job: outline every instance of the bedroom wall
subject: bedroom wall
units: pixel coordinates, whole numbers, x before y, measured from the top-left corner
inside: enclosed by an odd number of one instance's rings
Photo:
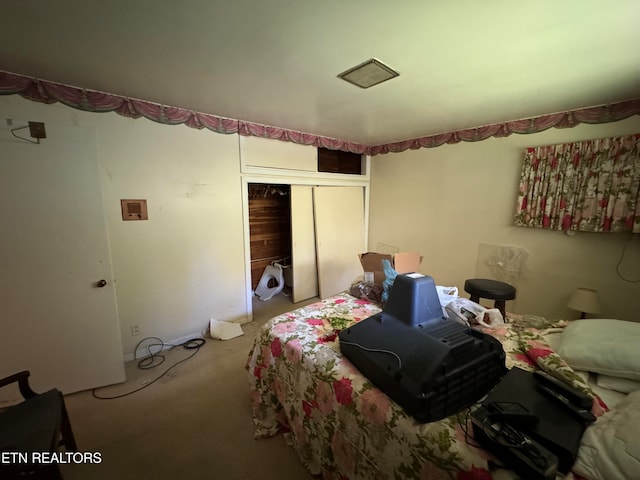
[[[238,136],[214,134],[179,126],[162,125],[144,119],[132,120],[110,113],[100,114],[83,112],[60,105],[45,105],[25,100],[17,96],[1,96],[0,100],[1,122],[6,118],[40,121],[50,124],[78,126],[93,130],[101,171],[101,178],[124,353],[131,354],[137,342],[146,336],[155,336],[168,341],[199,333],[207,326],[210,317],[228,321],[247,321],[247,316],[242,201]],[[148,199],[149,221],[123,222],[121,216],[120,199]],[[131,336],[130,327],[134,323],[140,326],[141,336]]]
[[[507,304],[507,309],[519,313],[537,314],[550,318],[577,318],[578,314],[566,307],[569,296],[579,285],[599,290],[603,311],[601,317],[640,321],[640,315],[637,310],[640,293],[640,283],[628,283],[618,277],[615,270],[626,244],[626,253],[620,267],[626,277],[640,279],[640,236],[628,234],[599,234],[579,233],[569,236],[561,232],[516,227],[512,224],[524,147],[635,133],[640,132],[640,117],[636,116],[619,122],[599,125],[583,125],[570,129],[552,129],[535,134],[495,138],[475,143],[464,143],[372,157],[369,238],[369,251],[395,247],[402,251],[420,251],[424,256],[421,272],[432,276],[438,285],[457,286],[462,296],[465,279],[475,277],[479,254],[483,260],[486,249],[480,245],[511,246],[524,248],[528,256],[518,284],[517,300]]]

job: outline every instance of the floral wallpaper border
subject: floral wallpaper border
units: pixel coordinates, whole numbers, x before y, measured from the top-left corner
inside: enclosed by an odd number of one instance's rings
[[[0,95],[17,94],[29,100],[50,104],[58,102],[77,109],[93,112],[115,112],[120,115],[131,118],[144,117],[162,124],[174,125],[183,124],[191,128],[201,129],[205,128],[215,133],[262,137],[300,144],[371,155],[402,152],[410,149],[431,148],[463,141],[474,142],[494,137],[505,137],[514,133],[525,134],[541,132],[549,128],[570,128],[582,123],[594,124],[618,121],[640,113],[640,99],[523,119],[378,145],[368,145],[234,119],[209,114],[103,92],[66,85],[0,70]]]

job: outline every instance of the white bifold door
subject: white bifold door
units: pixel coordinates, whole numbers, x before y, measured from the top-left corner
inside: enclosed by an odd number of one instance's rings
[[[318,295],[323,299],[348,289],[353,281],[363,274],[358,256],[365,248],[364,187],[324,186],[307,186],[291,185],[292,260],[293,278],[293,303]]]
[[[6,126],[0,133],[0,378],[24,370],[31,371],[31,384],[37,392],[55,387],[66,393],[124,381],[125,377],[122,346],[118,322],[94,134],[88,129],[55,126],[46,124],[47,138],[36,144],[15,138]],[[15,132],[29,138],[28,128]]]
[[[314,211],[313,198],[313,186],[291,185],[290,195],[291,201],[291,249],[292,287],[292,299],[294,303],[318,296],[318,273],[316,256]]]

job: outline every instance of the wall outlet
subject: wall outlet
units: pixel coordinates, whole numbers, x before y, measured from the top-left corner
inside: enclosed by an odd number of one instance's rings
[[[138,336],[141,334],[140,327],[139,325],[135,324],[131,324],[130,327],[131,332],[131,336]]]

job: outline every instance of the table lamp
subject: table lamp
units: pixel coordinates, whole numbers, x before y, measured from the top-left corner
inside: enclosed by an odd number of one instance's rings
[[[601,312],[601,307],[597,292],[595,289],[586,288],[580,287],[575,290],[568,303],[568,308],[581,312],[580,318],[582,319],[586,318],[586,314],[597,314]]]

